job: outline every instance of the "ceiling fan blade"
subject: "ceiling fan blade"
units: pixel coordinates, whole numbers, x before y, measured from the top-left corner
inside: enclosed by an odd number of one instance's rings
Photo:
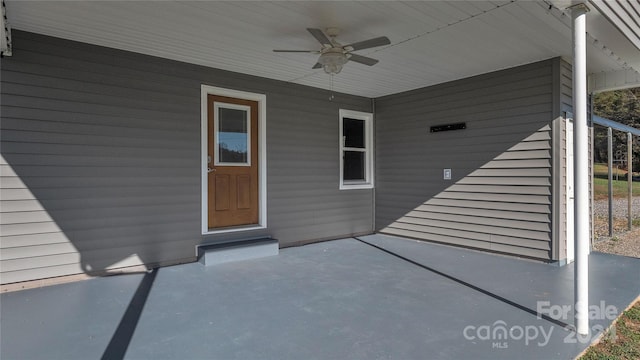
[[[325,34],[322,30],[315,28],[307,28],[308,32],[317,40],[323,45],[333,46],[330,40]]]
[[[352,61],[366,65],[371,66],[372,66],[379,62],[379,60],[355,54],[349,54],[347,55],[350,61]]]
[[[353,51],[360,50],[375,47],[386,45],[388,45],[392,42],[385,36],[375,38],[358,42],[343,46],[343,48],[353,48],[349,51]]]
[[[318,51],[314,50],[273,50],[273,52],[291,53],[319,53]]]
[[[320,63],[316,63],[312,68],[313,69],[317,69],[322,68],[322,65]]]

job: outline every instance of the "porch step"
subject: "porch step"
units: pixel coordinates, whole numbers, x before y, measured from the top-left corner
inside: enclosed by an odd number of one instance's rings
[[[259,239],[240,241],[229,243],[210,245],[206,245],[198,247],[198,254],[199,262],[206,266],[214,265],[237,261],[253,259],[269,256],[278,255],[279,251],[279,247],[278,240],[270,238],[261,238]]]

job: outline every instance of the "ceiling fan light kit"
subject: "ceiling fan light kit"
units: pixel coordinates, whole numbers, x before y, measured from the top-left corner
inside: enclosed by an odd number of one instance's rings
[[[322,68],[328,74],[332,75],[340,73],[344,65],[349,61],[351,61],[370,66],[376,64],[379,60],[351,53],[354,51],[366,49],[390,44],[390,40],[384,36],[379,37],[346,45],[342,45],[336,41],[336,37],[339,33],[339,29],[335,28],[328,28],[326,33],[319,29],[311,28],[307,28],[308,32],[323,46],[318,50],[274,50],[274,52],[280,52],[307,53],[320,54],[316,64],[311,68],[315,69]]]
[[[321,54],[318,60],[318,63],[321,64],[324,70],[328,74],[337,74],[341,71],[343,66],[348,60],[347,56],[341,52],[333,51],[329,51]]]

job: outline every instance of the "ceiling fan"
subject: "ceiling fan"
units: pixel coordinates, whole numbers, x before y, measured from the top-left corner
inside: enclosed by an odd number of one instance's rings
[[[334,39],[339,35],[339,28],[330,28],[326,29],[326,33],[319,29],[313,28],[306,28],[309,32],[322,46],[320,50],[272,50],[276,52],[307,53],[320,54],[316,64],[311,68],[316,69],[323,68],[326,73],[331,74],[335,74],[339,73],[346,62],[352,61],[370,66],[377,64],[378,60],[352,53],[356,51],[386,45],[390,44],[390,40],[384,36],[374,38],[346,45],[342,45]]]

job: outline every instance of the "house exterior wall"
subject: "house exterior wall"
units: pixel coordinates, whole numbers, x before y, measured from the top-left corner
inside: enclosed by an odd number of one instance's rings
[[[152,265],[194,261],[196,245],[269,235],[279,240],[281,246],[372,232],[373,190],[339,191],[338,112],[340,108],[371,112],[371,99],[337,94],[331,102],[327,91],[18,31],[13,31],[14,56],[2,59],[1,183],[0,277],[2,284],[71,274],[100,272],[110,268],[143,264]],[[211,236],[201,236],[201,192],[200,93],[202,84],[264,94],[267,99],[267,230]]]
[[[566,251],[566,184],[564,111],[571,111],[571,64],[559,58],[375,99],[375,189],[339,191],[338,109],[372,112],[372,99],[338,94],[330,101],[328,91],[69,41],[14,30],[14,57],[2,58],[0,198],[0,280],[2,284],[80,273],[99,273],[107,269],[143,264],[151,266],[194,261],[196,245],[267,236],[275,237],[284,246],[368,233],[375,229],[385,233],[552,261],[562,261]],[[200,88],[202,84],[267,95],[267,229],[221,235],[201,235],[201,191]],[[430,133],[429,126],[465,122],[465,130]],[[452,169],[452,180],[443,180],[443,169]]]
[[[376,228],[384,233],[552,261],[554,233],[552,229],[553,169],[554,104],[559,93],[554,87],[554,64],[558,59],[540,62],[382,98],[376,100],[377,175],[376,202]],[[465,130],[430,133],[430,126],[466,122]],[[452,169],[452,180],[443,180],[443,169]]]

